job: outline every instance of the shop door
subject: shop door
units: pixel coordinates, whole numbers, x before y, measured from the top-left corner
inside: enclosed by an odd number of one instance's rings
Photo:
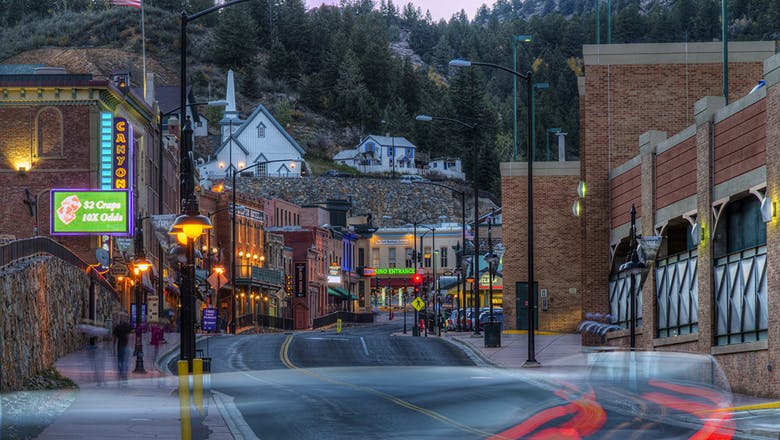
[[[516,282],[516,328],[519,330],[528,330],[528,283],[524,282]],[[535,306],[534,315],[534,329],[538,329],[539,320],[538,317],[539,304],[538,295],[538,283],[534,282],[534,289]]]

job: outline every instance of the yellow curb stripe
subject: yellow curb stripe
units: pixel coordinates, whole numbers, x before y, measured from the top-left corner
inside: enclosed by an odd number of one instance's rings
[[[296,366],[289,358],[288,351],[294,335],[288,335],[281,347],[280,353],[280,357],[282,361],[289,369],[293,369],[316,379],[343,386],[375,395],[400,406],[425,415],[434,419],[450,425],[462,431],[484,437],[503,438],[491,433],[467,426],[439,413],[416,405],[389,394],[367,387],[353,384],[324,376],[304,368]]]
[[[721,408],[705,411],[708,412],[722,412],[745,411],[767,409],[776,409],[780,408],[780,401],[777,402],[771,402],[749,405],[734,407],[725,408]]]
[[[547,335],[552,336],[569,334],[567,333],[561,332],[545,331],[541,331],[537,330],[533,333],[536,335]],[[529,332],[526,330],[503,330],[502,332],[503,334],[524,335]]]

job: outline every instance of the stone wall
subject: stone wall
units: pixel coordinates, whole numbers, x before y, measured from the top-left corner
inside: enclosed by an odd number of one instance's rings
[[[460,195],[445,188],[432,185],[401,183],[397,180],[377,178],[345,178],[323,177],[285,178],[259,178],[238,176],[239,193],[265,197],[277,197],[299,205],[303,205],[324,202],[328,199],[341,199],[352,200],[353,206],[351,214],[356,215],[368,213],[373,214],[374,226],[382,226],[382,216],[411,219],[428,218],[445,214],[451,222],[459,222],[461,216]],[[466,210],[467,219],[471,219],[473,210],[473,192],[462,184],[450,182],[441,183],[467,193]],[[482,212],[488,212],[490,207],[485,206]]]
[[[0,269],[0,369],[2,373],[0,380],[0,391],[20,390],[25,378],[52,366],[56,359],[82,347],[86,342],[85,336],[79,332],[78,324],[88,316],[90,278],[84,271],[57,258],[49,256],[41,256],[18,261]],[[121,310],[118,296],[96,283],[96,320],[101,323],[113,317]]]

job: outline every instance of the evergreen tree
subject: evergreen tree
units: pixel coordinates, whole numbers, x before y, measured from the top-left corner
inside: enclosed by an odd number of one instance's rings
[[[341,117],[343,121],[352,124],[356,124],[363,128],[366,126],[366,122],[375,117],[375,113],[376,103],[366,87],[355,56],[351,50],[347,50],[343,59],[341,69],[335,86],[334,109]]]
[[[215,42],[212,56],[215,62],[222,67],[239,69],[254,61],[256,49],[254,29],[256,25],[251,16],[239,7],[225,8],[219,15],[218,23],[215,33]]]

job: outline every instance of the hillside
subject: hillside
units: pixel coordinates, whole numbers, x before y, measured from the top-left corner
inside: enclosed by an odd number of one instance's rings
[[[450,68],[447,61],[462,57],[509,66],[513,65],[513,35],[533,35],[533,43],[516,44],[518,70],[533,69],[535,80],[551,85],[536,96],[536,139],[544,140],[548,126],[566,130],[567,158],[579,157],[579,125],[577,79],[582,73],[581,47],[596,42],[594,3],[569,0],[496,1],[491,7],[482,7],[471,21],[459,14],[446,21],[434,22],[417,8],[367,0],[346,0],[338,7],[324,6],[307,11],[302,0],[253,0],[204,17],[188,25],[189,83],[200,98],[222,98],[227,69],[236,71],[239,110],[246,115],[262,102],[308,152],[307,156],[325,159],[342,148],[351,148],[365,134],[390,134],[410,138],[422,153],[463,157],[468,179],[472,179],[472,144],[479,144],[479,187],[499,193],[498,163],[511,159],[514,138],[512,77],[492,70]],[[85,71],[104,76],[119,68],[131,70],[135,78],[141,78],[139,11],[86,0],[24,2],[0,0],[0,63],[29,62],[63,66],[74,72]],[[720,3],[716,0],[633,0],[613,5],[610,36],[613,43],[709,41],[720,38]],[[146,0],[146,47],[149,70],[158,74],[157,85],[178,84],[179,20],[181,1]],[[756,40],[779,37],[780,7],[773,1],[747,0],[728,3],[728,27],[730,40]],[[414,121],[417,114],[442,115],[475,124],[480,128],[472,134],[443,123],[423,124]],[[521,121],[517,149],[521,161],[529,150]],[[190,14],[214,4],[212,0],[188,1]],[[606,9],[601,10],[600,42],[607,42]],[[519,114],[524,114],[525,90],[518,90]],[[537,142],[537,158],[545,142]]]

